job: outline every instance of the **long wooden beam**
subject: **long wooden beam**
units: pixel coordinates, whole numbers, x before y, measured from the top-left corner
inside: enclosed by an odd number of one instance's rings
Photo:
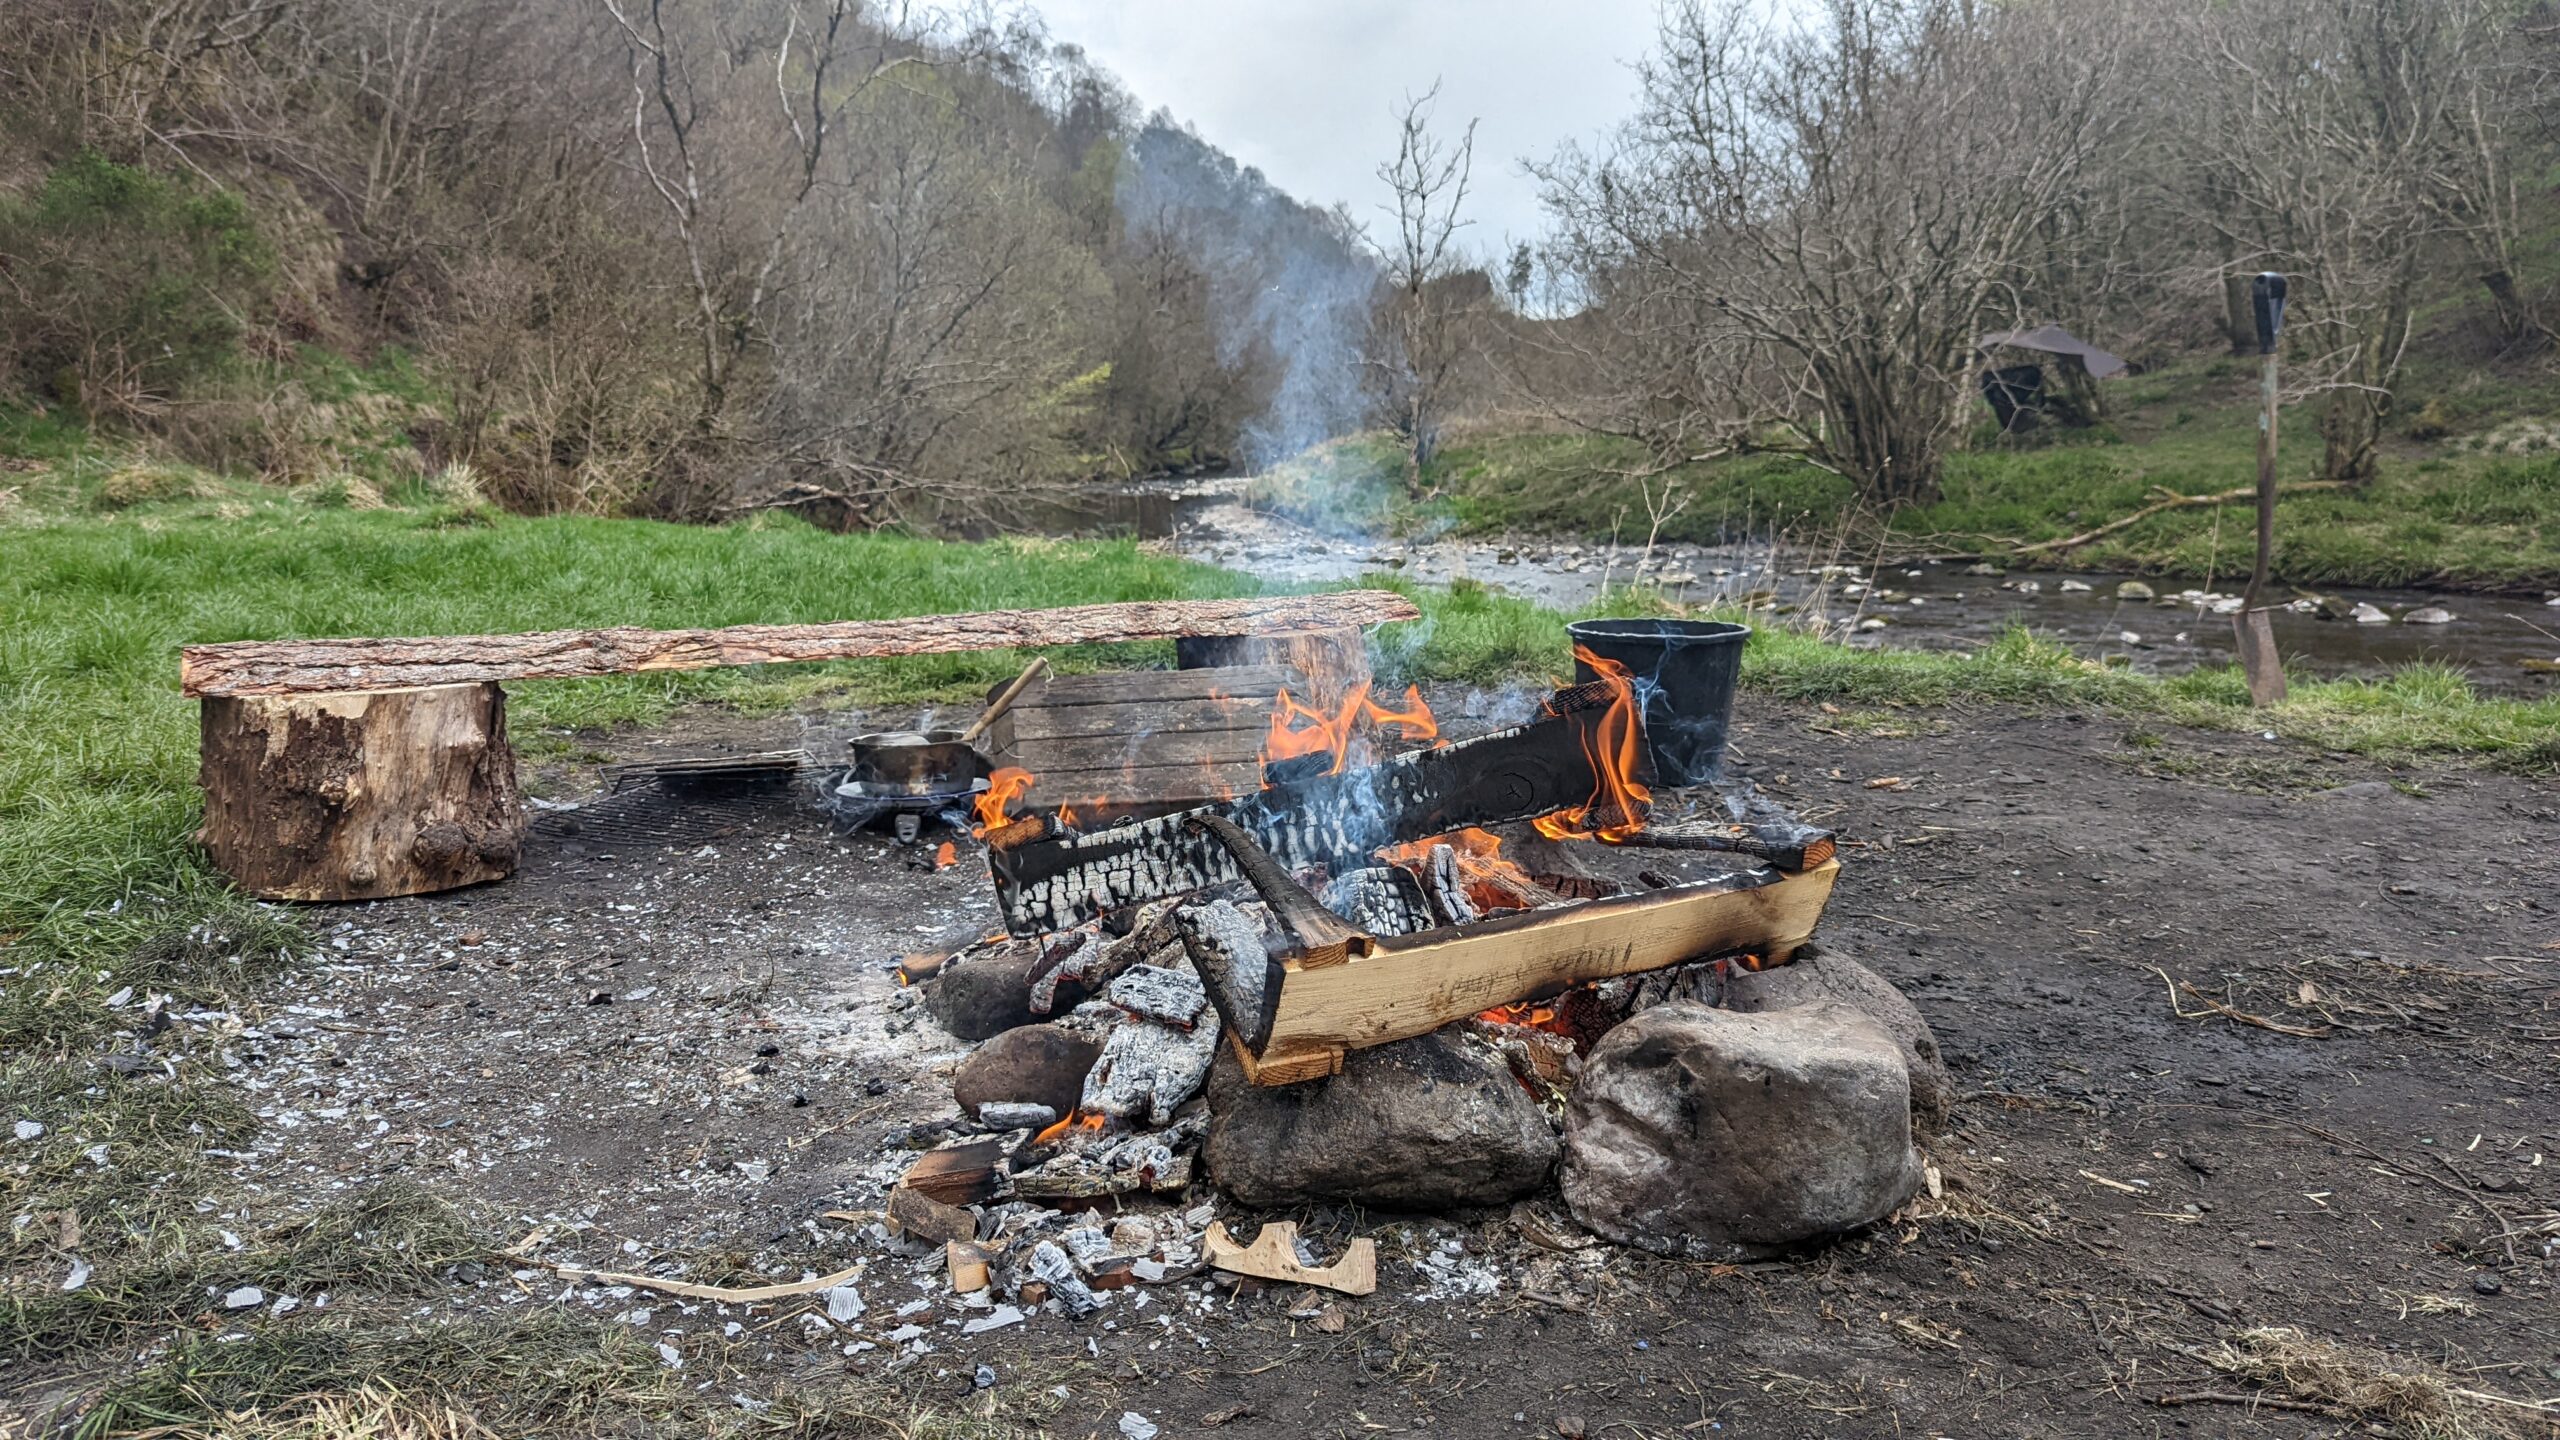
[[[181,651],[181,690],[190,697],[374,691],[481,682],[584,677],[743,665],[1212,636],[1253,635],[1334,630],[1419,618],[1413,602],[1391,591],[1347,591],[1307,595],[1223,600],[1151,601],[826,623],[664,631],[627,627],[502,635],[235,642],[186,646]]]
[[[1271,1024],[1258,1050],[1236,1037],[1238,1053],[1256,1084],[1283,1084],[1339,1072],[1345,1052],[1420,1034],[1483,1011],[1590,981],[1632,974],[1699,958],[1748,952],[1772,961],[1788,958],[1810,939],[1828,901],[1839,866],[1836,859],[1797,874],[1760,869],[1713,881],[1539,911],[1519,912],[1408,936],[1378,938],[1340,963],[1309,965],[1292,956],[1282,964],[1277,995],[1267,998]]]

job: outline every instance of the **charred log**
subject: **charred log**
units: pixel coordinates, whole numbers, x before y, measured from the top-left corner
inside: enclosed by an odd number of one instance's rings
[[[1605,685],[1593,684],[1556,692],[1541,719],[1478,739],[1417,751],[1357,770],[1292,779],[1234,801],[1086,834],[1071,833],[1049,816],[1019,822],[990,836],[990,859],[1006,924],[1017,935],[1067,929],[1121,907],[1248,878],[1230,849],[1196,820],[1211,817],[1236,828],[1283,868],[1362,862],[1381,847],[1471,826],[1501,823],[1586,803],[1600,785],[1593,768],[1593,731],[1611,699]]]

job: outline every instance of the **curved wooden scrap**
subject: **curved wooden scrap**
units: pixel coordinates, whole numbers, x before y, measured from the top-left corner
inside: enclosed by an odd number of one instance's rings
[[[1355,1296],[1365,1296],[1376,1291],[1376,1242],[1363,1236],[1349,1242],[1341,1258],[1328,1267],[1309,1266],[1297,1258],[1297,1223],[1277,1221],[1264,1224],[1249,1247],[1236,1241],[1221,1222],[1212,1224],[1203,1239],[1207,1262],[1214,1268],[1255,1278],[1320,1287]]]

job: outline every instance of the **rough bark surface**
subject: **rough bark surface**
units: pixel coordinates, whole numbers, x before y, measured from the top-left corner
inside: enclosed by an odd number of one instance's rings
[[[434,892],[506,877],[517,863],[525,821],[501,689],[493,683],[343,695],[282,698],[209,698],[203,702],[200,782],[205,794],[205,821],[199,837],[218,867],[245,891],[272,900],[355,900]]]
[[[1133,602],[1026,611],[1006,611],[798,625],[752,625],[715,629],[660,631],[628,627],[505,635],[244,642],[183,647],[181,687],[189,697],[368,691],[472,682],[577,677],[755,664],[1310,630],[1330,631],[1419,617],[1415,604],[1387,590],[1229,600]]]

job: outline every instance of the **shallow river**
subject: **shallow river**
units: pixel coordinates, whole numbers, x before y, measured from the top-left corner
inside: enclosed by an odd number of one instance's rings
[[[1141,486],[1035,516],[1041,528],[1060,533],[1120,533],[1170,541],[1185,556],[1278,581],[1337,581],[1386,570],[1435,584],[1463,577],[1558,608],[1584,607],[1606,585],[1647,578],[1683,601],[1749,601],[1773,608],[1778,623],[1802,623],[1817,615],[1843,631],[1849,644],[1967,651],[2019,624],[2092,658],[2116,657],[2137,670],[2166,674],[2234,660],[2232,621],[2212,608],[2238,592],[2246,576],[2187,581],[2136,581],[2155,592],[2150,600],[2118,596],[2125,575],[2094,572],[1971,573],[1965,562],[1820,568],[1801,553],[1754,547],[1663,546],[1641,571],[1641,545],[1453,539],[1387,541],[1322,533],[1243,506],[1241,479]],[[2331,618],[2308,606],[2272,616],[2279,647],[2296,674],[2377,675],[2412,661],[2434,660],[2466,668],[2479,689],[2526,696],[2556,693],[2560,675],[2525,665],[2560,661],[2560,597],[2476,595],[2353,587],[2322,590],[2332,613],[2358,613],[2364,619]],[[2442,623],[2412,622],[2405,616],[2450,613]]]

